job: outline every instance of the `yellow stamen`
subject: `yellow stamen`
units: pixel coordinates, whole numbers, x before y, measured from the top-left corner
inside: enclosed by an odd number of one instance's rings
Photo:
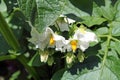
[[[77,40],[73,40],[70,42],[73,52],[75,52],[77,48]]]
[[[53,36],[51,36],[50,39],[49,43],[50,45],[54,45],[55,41]]]

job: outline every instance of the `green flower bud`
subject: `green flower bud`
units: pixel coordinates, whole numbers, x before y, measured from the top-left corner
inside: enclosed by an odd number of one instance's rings
[[[75,56],[73,53],[67,53],[66,58],[66,63],[68,64],[72,64],[73,60],[74,62]]]
[[[83,52],[79,52],[77,56],[79,62],[83,62],[85,58],[85,56]]]
[[[53,66],[52,65],[54,62],[54,60],[52,56],[49,57],[47,62],[49,66]]]

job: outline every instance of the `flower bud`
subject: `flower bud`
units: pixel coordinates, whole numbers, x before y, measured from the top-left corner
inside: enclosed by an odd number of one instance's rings
[[[77,56],[79,62],[83,62],[85,57],[84,53],[83,52],[79,52]]]
[[[66,63],[68,64],[72,64],[73,60],[74,62],[75,56],[73,53],[67,53],[66,58]]]
[[[41,53],[40,56],[41,62],[47,62],[49,54],[49,52],[47,51],[45,51]]]
[[[54,62],[54,60],[52,56],[49,57],[47,62],[49,66],[53,66],[52,65]]]

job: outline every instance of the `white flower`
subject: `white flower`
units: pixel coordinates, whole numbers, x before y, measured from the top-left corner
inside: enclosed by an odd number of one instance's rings
[[[65,44],[65,38],[62,36],[56,34],[49,28],[51,36],[50,34],[50,38],[48,37],[49,42],[48,47],[51,47],[56,49],[54,50],[61,51],[62,53],[62,48]],[[47,32],[46,31],[46,33],[47,33]]]
[[[87,31],[86,32],[86,28],[84,27],[79,27],[81,28],[77,28],[79,29],[75,31],[74,38],[79,39],[77,40],[81,43],[79,43],[79,48],[83,51],[84,51],[89,47],[89,43],[92,42],[98,42],[97,37],[95,34],[95,33]]]
[[[65,52],[67,49],[67,53],[68,52],[72,51],[75,52],[78,46],[78,41],[73,39],[68,39],[70,40],[66,40],[66,44],[63,48],[63,52]]]
[[[66,45],[64,47],[63,51],[67,50],[68,52],[71,51],[75,52],[77,49],[78,48],[82,51],[84,52],[89,46],[89,43],[92,42],[99,42],[97,41],[97,37],[93,32],[89,32],[85,30],[86,29],[82,27],[80,28],[79,29],[75,31],[75,33],[72,38],[71,38],[68,40],[66,40]]]
[[[71,24],[75,22],[76,21],[70,18],[65,17],[64,19],[66,23],[67,22],[69,24]]]
[[[68,16],[62,15],[60,15],[60,17],[64,17],[64,21],[69,24],[70,24],[75,22],[76,21],[72,19],[67,17]]]
[[[79,46],[79,47],[83,52],[89,47],[89,43],[84,41],[82,41],[78,40],[80,41]]]
[[[75,20],[71,19],[66,16],[62,15],[60,15],[60,16],[57,20],[55,25],[59,27],[61,31],[69,31],[69,24],[71,24],[75,22]]]
[[[55,34],[51,28],[47,27],[43,33],[41,34],[38,32],[37,31],[35,28],[32,28],[32,32],[31,33],[32,37],[29,41],[36,45],[36,48],[38,48],[42,50],[43,52],[45,48],[50,48],[48,47],[54,48],[58,51],[62,51],[62,48],[65,44],[65,38],[59,35]]]
[[[42,51],[47,47],[49,43],[50,37],[53,33],[53,32],[48,26],[42,34],[40,34],[39,31],[38,33],[36,29],[36,33],[38,35],[32,35],[32,38],[37,40],[36,41],[35,43],[32,43],[36,45],[36,48],[38,48],[42,50]],[[36,37],[35,38],[35,36],[36,36]]]
[[[48,43],[48,39],[46,39],[47,37],[45,32],[42,34],[40,34],[33,26],[32,28],[31,35],[32,37],[28,40],[36,46],[36,48],[42,49],[41,50],[43,51],[46,47],[46,46]],[[41,45],[42,45],[42,46],[41,47]]]
[[[77,37],[79,39],[77,40],[88,42],[88,43],[93,42],[98,42],[97,37],[95,34],[95,33],[87,31],[86,30],[84,27],[80,27],[79,29],[75,31],[74,37]]]
[[[55,46],[55,50],[58,51],[64,52],[62,50],[64,49],[62,49],[65,44],[65,38],[59,35],[55,34],[54,33],[50,40],[50,46],[52,41],[53,42],[55,43],[53,44],[51,44]]]
[[[57,20],[55,25],[58,27],[60,27],[58,28],[62,31],[69,31],[69,27],[68,22],[67,24],[64,20],[64,17],[59,17]]]
[[[89,47],[89,43],[84,41],[81,41],[74,37],[73,38],[73,39],[66,40],[66,46],[64,46],[64,49],[68,49],[67,50],[68,52],[73,51],[74,53],[77,49],[78,48],[82,50],[83,51],[84,51]],[[65,51],[66,50],[64,50],[64,51]]]

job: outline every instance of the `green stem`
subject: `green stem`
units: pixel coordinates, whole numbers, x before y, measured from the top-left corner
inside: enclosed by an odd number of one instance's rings
[[[99,75],[102,75],[103,71],[104,68],[103,68],[105,64],[106,58],[107,58],[109,49],[110,43],[112,36],[111,37],[112,28],[110,28],[109,31],[109,35],[107,35],[107,41],[106,45],[105,54],[104,54],[102,63],[101,68],[101,74]],[[100,78],[99,77],[99,79],[100,79]]]
[[[13,32],[10,28],[8,24],[5,20],[5,19],[0,11],[0,31],[3,36],[7,42],[13,49],[17,51],[18,50],[20,49],[20,45],[19,45],[18,41]]]
[[[110,41],[112,38],[112,33],[111,35],[112,29],[110,26],[109,31],[109,35],[104,35],[105,36],[107,37],[107,41],[106,45],[105,54],[104,54],[102,66],[104,66],[108,53],[108,49],[110,45]],[[102,35],[102,36],[103,36],[103,35]]]
[[[4,56],[0,56],[0,61],[9,60],[17,59],[16,58],[16,56],[12,55],[2,55]]]
[[[112,37],[111,39],[115,41],[120,42],[120,40],[119,40],[116,38]]]
[[[110,43],[111,37],[108,37],[107,40],[105,52],[103,59],[102,67],[103,66],[104,66],[108,53],[108,48],[110,45]]]
[[[20,45],[17,39],[8,25],[3,16],[1,12],[0,13],[0,31],[9,45],[16,51],[19,51],[20,49]],[[0,61],[6,60],[17,59],[22,63],[20,64],[24,64],[23,65],[33,77],[34,79],[35,80],[40,80],[38,75],[33,67],[28,66],[27,62],[28,64],[28,62],[27,58],[23,55],[18,55],[20,56],[16,55],[3,55],[5,56],[0,56]]]
[[[98,35],[98,37],[108,37],[110,35]]]
[[[33,76],[34,80],[40,80],[40,79],[34,68],[28,65],[27,62],[28,64],[28,59],[23,55],[18,56],[17,58],[23,65],[32,76]]]

